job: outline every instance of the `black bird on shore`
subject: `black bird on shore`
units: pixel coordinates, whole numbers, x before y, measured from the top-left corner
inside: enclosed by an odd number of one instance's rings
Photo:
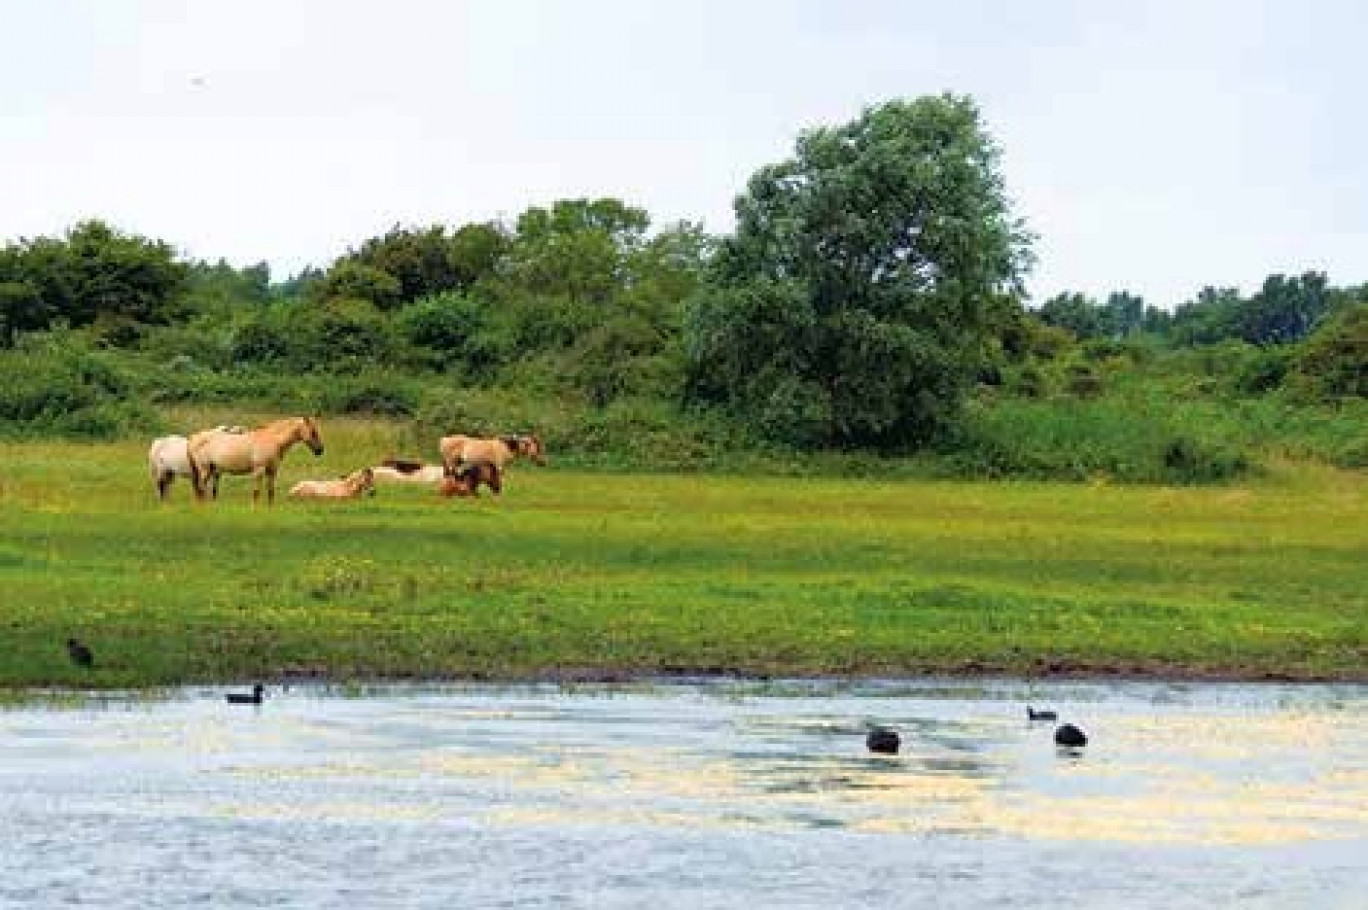
[[[1063,747],[1078,748],[1086,746],[1088,740],[1086,734],[1075,725],[1066,723],[1057,728],[1054,735],[1055,744]]]
[[[228,693],[225,700],[230,704],[248,704],[259,705],[263,703],[264,697],[264,686],[259,683],[254,685],[251,693]]]
[[[866,739],[866,745],[869,751],[882,754],[897,754],[900,746],[900,738],[897,732],[885,727],[874,727],[868,733]]]
[[[74,638],[68,638],[66,644],[68,654],[72,662],[78,666],[89,669],[93,667],[93,653],[90,648]]]
[[[1028,721],[1055,721],[1059,718],[1056,711],[1046,709],[1037,711],[1028,704],[1027,709]]]

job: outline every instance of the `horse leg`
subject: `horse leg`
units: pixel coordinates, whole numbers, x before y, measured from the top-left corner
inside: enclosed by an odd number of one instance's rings
[[[167,492],[173,481],[174,475],[168,472],[163,471],[158,474],[156,482],[159,500],[164,502],[167,497]]]

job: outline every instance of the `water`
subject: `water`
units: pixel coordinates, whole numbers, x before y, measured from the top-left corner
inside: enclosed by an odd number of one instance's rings
[[[168,700],[102,699],[67,708],[11,708],[0,713],[0,907],[634,907],[1165,907],[1368,907],[1368,687],[1036,684],[983,681],[912,684],[714,684],[625,687],[395,687],[357,693],[318,689],[278,692],[261,708],[226,705],[221,690],[188,690]],[[1087,730],[1092,741],[1081,754],[1062,753],[1051,743],[1052,724],[1026,723],[1024,704],[1052,707]],[[899,728],[904,748],[896,757],[867,754],[863,735],[870,720]]]

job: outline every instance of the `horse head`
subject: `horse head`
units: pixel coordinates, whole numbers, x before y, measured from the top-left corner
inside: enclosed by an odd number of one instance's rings
[[[545,449],[539,437],[533,434],[526,434],[518,437],[517,450],[535,463],[541,466],[546,466]]]
[[[312,417],[301,417],[300,438],[316,456],[322,456],[324,449],[317,423]]]

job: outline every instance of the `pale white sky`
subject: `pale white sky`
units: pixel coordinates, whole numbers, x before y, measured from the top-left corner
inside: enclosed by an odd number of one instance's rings
[[[756,167],[788,157],[799,129],[850,121],[869,103],[947,90],[975,95],[1002,150],[1009,193],[1039,239],[1031,290],[1037,302],[1060,290],[1130,290],[1169,307],[1209,284],[1255,289],[1267,273],[1326,270],[1335,285],[1368,281],[1368,135],[1360,100],[1368,81],[1368,5],[1351,0],[1156,0],[1144,3],[868,0],[391,0],[190,0],[0,0],[0,241],[60,233],[81,218],[102,217],[121,229],[165,240],[189,256],[246,265],[266,259],[279,279],[308,264],[321,265],[393,225],[456,224],[505,216],[560,198],[608,195],[645,207],[659,224],[687,218],[718,232],[732,229],[731,202]]]

